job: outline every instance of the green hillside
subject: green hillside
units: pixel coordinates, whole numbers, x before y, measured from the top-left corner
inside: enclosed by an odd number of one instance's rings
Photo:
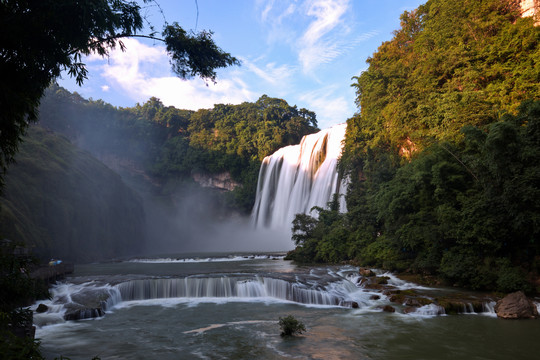
[[[145,233],[144,225],[145,217],[141,201],[138,196],[123,183],[120,177],[88,153],[73,146],[66,138],[56,135],[37,126],[31,126],[16,157],[16,163],[11,166],[5,180],[3,195],[0,199],[0,233],[5,238],[22,242],[33,248],[33,252],[42,259],[55,258],[79,262],[85,262],[135,253],[143,249]]]

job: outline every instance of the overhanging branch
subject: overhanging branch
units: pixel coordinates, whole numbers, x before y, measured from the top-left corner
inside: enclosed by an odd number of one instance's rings
[[[125,34],[120,34],[101,39],[99,39],[87,44],[85,47],[87,49],[93,49],[97,45],[102,43],[106,43],[110,41],[115,41],[124,38],[143,38],[150,39],[166,43],[164,39],[149,35]],[[70,56],[82,51],[81,47],[70,51],[68,54]]]

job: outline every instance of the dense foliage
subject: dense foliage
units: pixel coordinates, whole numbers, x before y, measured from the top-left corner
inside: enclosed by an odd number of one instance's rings
[[[230,205],[245,212],[250,211],[254,201],[258,172],[261,160],[282,146],[297,144],[303,136],[316,130],[316,117],[313,112],[288,105],[284,100],[263,96],[254,103],[243,103],[239,105],[217,105],[211,109],[203,109],[196,111],[181,110],[171,106],[164,106],[158,98],[151,98],[144,104],[129,108],[116,108],[101,101],[87,100],[56,86],[48,90],[40,109],[40,124],[65,135],[77,144],[101,159],[113,157],[120,161],[129,161],[136,167],[163,183],[180,179],[190,179],[194,173],[211,174],[229,173],[234,181],[240,184],[230,195]]]
[[[344,153],[340,166],[350,179],[346,214],[339,214],[336,200],[326,209],[318,209],[318,219],[305,215],[298,215],[293,224],[294,238],[298,246],[288,257],[301,261],[354,261],[390,269],[436,276],[450,283],[477,289],[530,290],[528,279],[540,273],[538,234],[540,230],[540,161],[540,101],[540,57],[540,27],[534,27],[532,18],[519,18],[518,3],[513,1],[463,1],[431,0],[414,11],[403,13],[401,26],[392,40],[384,43],[368,62],[370,68],[355,79],[360,113],[348,121]]]
[[[378,146],[388,146],[406,155],[412,151],[421,149],[435,140],[448,140],[460,138],[460,128],[465,125],[481,126],[491,122],[503,111],[515,112],[521,101],[540,97],[540,46],[540,29],[533,25],[533,18],[520,18],[519,2],[511,0],[461,1],[431,0],[412,12],[405,12],[401,17],[401,28],[395,32],[393,39],[382,44],[372,58],[368,59],[369,69],[356,78],[353,85],[357,91],[357,104],[361,109],[361,116],[349,121],[347,151],[355,157],[359,148]]]
[[[82,57],[93,53],[104,56],[117,46],[124,50],[123,37],[144,37],[165,42],[174,72],[183,78],[194,76],[215,81],[215,69],[239,64],[238,60],[220,49],[213,41],[210,32],[188,33],[176,23],[165,24],[162,34],[163,38],[158,38],[152,26],[150,34],[139,34],[144,24],[143,10],[137,2],[124,0],[93,0],[89,1],[67,0],[2,0],[0,4],[0,72],[2,76],[0,83],[0,183],[8,164],[12,161],[29,122],[36,119],[40,99],[46,89],[64,70],[80,84],[86,79],[87,69]],[[151,0],[143,0],[147,4]]]
[[[27,249],[10,241],[2,240],[0,244],[0,286],[1,290],[0,295],[0,359],[44,359],[39,350],[39,342],[32,337],[24,336],[25,332],[31,329],[32,323],[32,311],[21,307],[26,306],[36,299],[48,297],[48,292],[44,284],[31,278],[28,274],[37,261],[27,254]]]

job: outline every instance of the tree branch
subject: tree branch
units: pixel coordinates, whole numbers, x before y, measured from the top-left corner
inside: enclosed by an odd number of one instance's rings
[[[143,38],[150,39],[163,42],[165,43],[165,40],[161,38],[156,37],[149,35],[145,35],[129,34],[123,33],[94,41],[86,45],[85,48],[92,49],[95,45],[108,42],[112,40],[116,40],[124,38],[128,38],[132,37],[137,38]],[[82,51],[82,49],[80,48],[79,48],[71,50],[68,54],[70,56]]]
[[[479,182],[479,180],[477,176],[470,170],[470,168],[465,165],[456,155],[445,146],[441,143],[440,146],[446,151],[454,157],[467,171],[468,173],[472,175],[477,182]]]

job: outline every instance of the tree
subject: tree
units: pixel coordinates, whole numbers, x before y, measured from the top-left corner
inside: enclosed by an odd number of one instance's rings
[[[215,69],[240,64],[237,59],[219,48],[213,41],[211,32],[188,33],[176,23],[166,24],[160,38],[151,26],[151,34],[139,34],[145,24],[138,2],[125,0],[90,0],[81,2],[77,0],[3,0],[0,4],[0,72],[2,76],[0,86],[0,187],[8,164],[12,161],[29,122],[35,121],[40,100],[46,88],[64,71],[74,78],[80,86],[87,77],[87,69],[82,55],[97,54],[105,57],[114,48],[126,49],[121,40],[128,37],[150,38],[165,43],[173,70],[181,79],[196,76],[215,82]],[[146,4],[153,0],[141,0]]]

